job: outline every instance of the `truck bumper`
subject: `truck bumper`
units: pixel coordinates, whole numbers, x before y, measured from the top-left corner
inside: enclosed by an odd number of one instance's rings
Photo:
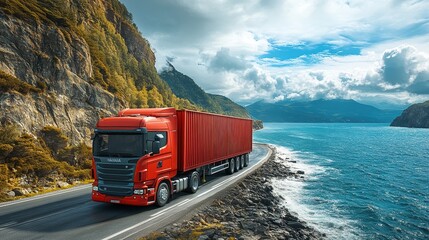
[[[154,199],[154,195],[155,195],[153,191],[148,194],[148,193],[141,195],[136,195],[136,194],[129,196],[122,197],[118,196],[109,196],[101,193],[97,191],[92,191],[92,199],[93,201],[110,203],[127,205],[142,206],[146,206],[151,205],[155,203]]]

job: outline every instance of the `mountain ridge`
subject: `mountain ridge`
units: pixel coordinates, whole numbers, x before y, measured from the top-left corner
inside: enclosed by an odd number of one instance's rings
[[[201,87],[197,85],[193,79],[186,75],[176,70],[176,68],[169,62],[167,62],[167,67],[162,70],[159,76],[166,81],[169,85],[176,96],[187,99],[194,104],[202,107],[206,110],[210,112],[223,114],[246,118],[250,118],[245,108],[237,104],[228,98],[224,96],[213,94],[206,93]]]
[[[259,119],[265,122],[313,122],[315,123],[322,122],[389,122],[401,111],[391,110],[381,110],[372,106],[359,103],[353,100],[339,99],[330,100],[318,99],[319,100],[307,101],[300,101],[300,102],[288,100],[272,103],[261,101],[256,102],[246,107],[252,117]]]

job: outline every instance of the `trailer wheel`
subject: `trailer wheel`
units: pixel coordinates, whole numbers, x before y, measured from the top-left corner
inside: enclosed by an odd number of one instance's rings
[[[235,169],[235,160],[232,158],[231,158],[227,161],[229,162],[229,166],[226,170],[226,173],[229,174],[229,175],[234,173]]]
[[[236,157],[234,158],[235,162],[235,172],[239,171],[240,169],[240,162],[239,157]]]
[[[165,205],[168,202],[170,194],[170,190],[168,184],[165,182],[163,182],[158,186],[156,198],[156,202],[157,206],[161,207]]]
[[[244,156],[242,155],[238,157],[239,159],[240,165],[240,169],[243,169],[244,167]]]
[[[246,154],[244,156],[244,167],[247,167],[249,164],[249,156],[250,155]]]
[[[197,171],[193,171],[189,178],[189,186],[187,190],[189,193],[193,193],[197,192],[199,184],[199,173]]]

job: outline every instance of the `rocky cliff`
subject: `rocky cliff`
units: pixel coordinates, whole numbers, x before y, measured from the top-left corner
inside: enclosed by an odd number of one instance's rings
[[[7,123],[13,123],[18,125],[23,129],[29,132],[35,132],[47,125],[55,125],[63,129],[75,141],[86,139],[90,133],[89,127],[93,126],[100,114],[111,114],[125,105],[112,94],[97,86],[91,85],[88,80],[93,76],[91,56],[89,49],[84,39],[74,34],[70,34],[68,42],[63,32],[55,26],[19,18],[0,10],[0,68],[3,73],[3,79],[8,75],[16,78],[33,86],[39,86],[41,91],[26,94],[18,91],[2,91],[0,98],[1,120],[2,124]]]
[[[411,105],[410,107],[403,111],[401,115],[394,119],[392,123],[391,122],[391,126],[403,127],[418,128],[429,128],[429,101],[427,101],[422,103]]]
[[[195,108],[189,101],[177,98],[163,80],[159,78],[154,66],[155,58],[149,44],[141,35],[133,23],[130,15],[122,4],[115,0],[44,0],[38,1],[11,0],[0,2],[0,120],[1,124],[12,123],[18,125],[21,129],[34,134],[45,126],[50,125],[59,127],[72,142],[89,141],[92,128],[100,117],[114,114],[120,109],[127,107],[152,107],[169,106]]]

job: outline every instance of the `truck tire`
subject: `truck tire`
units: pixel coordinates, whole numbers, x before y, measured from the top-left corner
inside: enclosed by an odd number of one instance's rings
[[[168,201],[170,196],[170,189],[167,183],[166,182],[162,182],[158,187],[156,197],[156,205],[160,207],[164,206]]]
[[[249,164],[249,156],[250,155],[246,154],[244,156],[244,167],[247,167]]]
[[[240,162],[240,169],[243,169],[244,167],[244,156],[242,155],[238,157]]]
[[[226,173],[230,175],[234,173],[235,171],[235,162],[234,158],[231,158],[227,161],[229,162],[229,166],[226,170]]]
[[[199,178],[200,180],[199,173],[196,171],[194,171],[189,177],[189,183],[188,187],[187,192],[192,193],[193,193],[197,192],[199,184]]]
[[[234,158],[235,162],[235,172],[238,172],[240,169],[240,162],[239,157],[236,157]]]

